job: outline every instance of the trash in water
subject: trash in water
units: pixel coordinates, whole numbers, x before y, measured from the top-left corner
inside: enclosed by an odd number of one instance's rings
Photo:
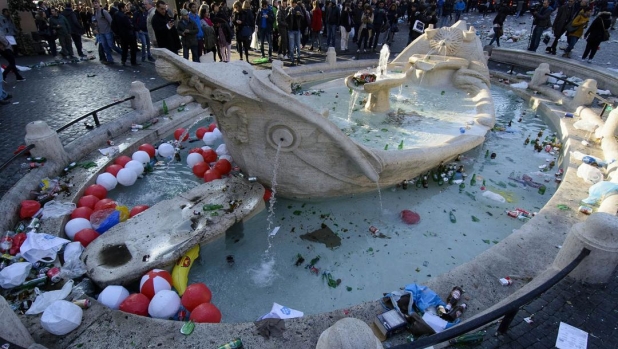
[[[401,211],[401,219],[402,219],[404,223],[411,225],[412,224],[416,224],[420,222],[420,215],[417,213],[406,209],[406,210]]]
[[[295,263],[295,266],[298,266],[302,265],[302,264],[305,260],[303,256],[300,253],[296,255],[297,259]]]
[[[229,266],[233,266],[235,263],[234,256],[232,255],[228,255],[227,257],[226,255],[226,260]]]

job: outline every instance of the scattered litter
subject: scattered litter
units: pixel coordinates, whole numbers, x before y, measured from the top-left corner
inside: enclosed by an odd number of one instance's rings
[[[420,215],[417,213],[406,209],[401,211],[401,218],[403,222],[410,225],[412,224],[416,224],[420,222]]]
[[[504,278],[500,278],[499,280],[502,286],[507,286],[512,285],[512,279],[508,276]]]
[[[526,323],[530,324],[534,322],[532,318],[532,316],[528,317],[527,317],[523,319]]]
[[[587,348],[588,333],[575,327],[574,327],[563,322],[560,322],[559,329],[557,337],[555,346],[559,349],[583,349]]]

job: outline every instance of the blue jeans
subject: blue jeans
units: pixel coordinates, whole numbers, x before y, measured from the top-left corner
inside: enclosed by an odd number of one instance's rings
[[[147,58],[145,57],[152,58],[150,51],[150,42],[148,32],[138,31],[137,36],[141,43],[141,47],[142,59],[143,61]]]
[[[542,34],[545,29],[545,27],[543,27],[536,25],[533,30],[529,48],[527,49],[530,51],[536,51],[540,43]]]
[[[199,62],[199,57],[197,57],[198,52],[197,51],[197,45],[187,46],[189,45],[183,45],[183,57],[188,60],[189,58],[189,52],[191,53],[193,62]]]
[[[4,83],[0,82],[0,100],[1,100],[5,99],[8,95],[9,94],[5,92],[3,88],[3,84]]]
[[[289,46],[289,57],[292,62],[294,62],[294,55],[296,52],[296,56],[299,60],[300,58],[300,41],[301,35],[299,30],[288,30]]]
[[[566,53],[570,53],[579,39],[579,37],[573,36],[567,36],[567,41],[568,45],[565,51]]]
[[[112,49],[114,37],[113,39],[113,33],[109,32],[111,33],[102,34],[98,34],[97,40],[102,44],[106,56],[106,60],[111,63],[114,62],[111,51]]]
[[[332,24],[328,24],[327,41],[327,51],[329,46],[334,48],[336,44],[335,41],[336,33],[338,25]]]
[[[272,56],[272,38],[271,31],[266,28],[258,28],[258,35],[260,42],[261,53],[262,57],[265,57],[264,45],[265,39],[267,42],[269,47],[268,50],[268,57],[271,58]]]

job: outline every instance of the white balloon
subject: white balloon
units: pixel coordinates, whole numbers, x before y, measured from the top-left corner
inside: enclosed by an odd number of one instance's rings
[[[129,295],[129,291],[122,286],[116,285],[109,285],[100,293],[97,300],[104,305],[112,309],[118,310],[120,305]]]
[[[140,150],[141,151],[137,151],[132,155],[132,159],[137,161],[143,164],[144,166],[150,162],[150,157],[148,153]]]
[[[102,185],[106,190],[110,191],[114,189],[118,183],[116,177],[110,173],[104,172],[106,173],[102,173],[97,177],[96,184]]]
[[[67,222],[65,226],[65,233],[69,239],[74,240],[75,235],[80,231],[87,228],[92,228],[92,226],[89,220],[84,218],[74,218]]]
[[[80,307],[68,301],[62,300],[56,300],[46,307],[40,320],[42,328],[55,335],[62,336],[70,332],[79,327],[82,321],[83,311]]]
[[[166,158],[168,157],[172,157],[175,153],[175,149],[174,148],[171,144],[167,143],[163,143],[158,147],[158,151],[160,155]]]
[[[227,155],[229,154],[227,150],[227,148],[225,144],[222,144],[217,147],[216,152],[218,156]]]
[[[200,148],[204,151],[206,151],[212,149],[212,147],[205,145],[207,146],[203,146]]]
[[[167,290],[161,290],[155,294],[150,303],[148,308],[148,312],[153,318],[166,319],[173,317],[176,313],[180,307],[181,301],[179,296],[175,291]]]
[[[219,160],[221,159],[225,159],[229,161],[231,163],[233,163],[233,160],[231,156],[227,154],[226,154],[219,156]]]
[[[190,168],[193,168],[197,163],[205,161],[202,155],[198,153],[192,153],[187,156],[187,163]]]
[[[202,139],[205,144],[208,145],[213,145],[217,139],[217,136],[213,133],[215,132],[209,132],[205,133]]]
[[[123,168],[118,172],[117,177],[118,183],[124,186],[130,186],[134,184],[137,179],[137,175],[134,170],[130,169]]]
[[[222,139],[222,134],[218,128],[215,128],[212,132],[217,138],[218,139]]]
[[[124,168],[133,170],[138,176],[142,174],[144,171],[144,165],[140,162],[135,160],[131,160],[126,164]]]

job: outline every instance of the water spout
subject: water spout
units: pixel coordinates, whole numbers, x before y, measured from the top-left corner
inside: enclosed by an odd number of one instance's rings
[[[387,73],[387,67],[388,61],[390,57],[390,51],[389,46],[385,44],[382,48],[380,52],[379,62],[378,65],[376,73],[377,79],[383,78]]]

